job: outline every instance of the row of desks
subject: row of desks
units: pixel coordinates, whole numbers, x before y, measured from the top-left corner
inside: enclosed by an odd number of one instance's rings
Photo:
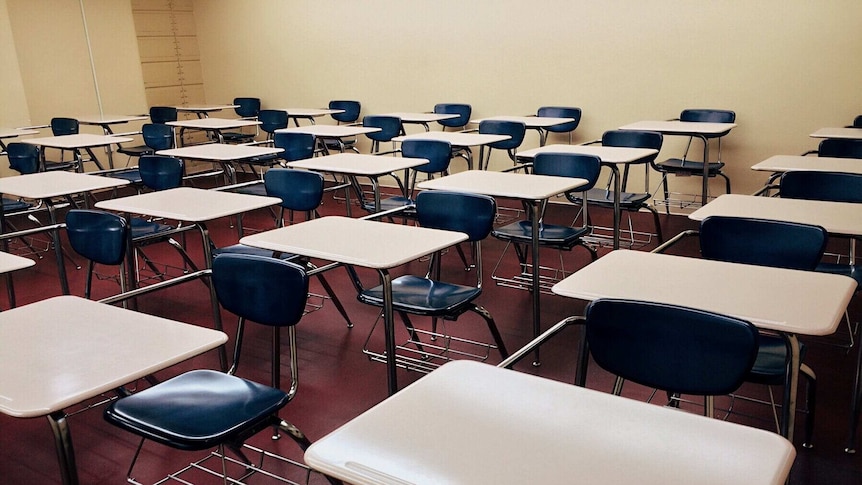
[[[376,269],[384,285],[388,286],[388,270],[403,263],[457,243],[465,238],[463,234],[338,217],[329,217],[243,238],[242,243],[273,250],[288,252]],[[826,289],[831,300],[824,302],[819,295],[801,294],[788,300],[797,303],[801,308],[781,307],[787,314],[775,314],[756,305],[742,307],[732,299],[727,300],[728,307],[711,309],[749,318],[762,327],[790,333],[817,334],[831,333],[852,291],[845,278],[828,275],[818,275],[824,282],[797,281],[782,275],[768,280],[785,281],[792,288],[807,288],[812,286]],[[482,192],[495,196],[516,198],[535,201],[576,188],[583,181],[521,174],[471,171],[422,183],[421,188]],[[125,212],[194,221],[207,220],[208,215],[194,215],[192,209],[183,208],[193,201],[201,201],[201,209],[220,205],[213,199],[203,200],[203,193],[217,197],[238,195],[212,191],[185,188],[100,202],[97,207]],[[621,268],[602,271],[600,265],[613,263],[617,258],[647,254],[621,251],[605,257],[576,274],[593,283],[603,281],[599,276],[586,278],[588,271],[598,271],[602,275],[624,275],[623,271],[633,271],[640,275],[642,270],[667,273],[668,264],[662,263],[650,269],[640,267],[631,261],[623,262]],[[691,290],[697,287],[691,280],[703,277],[703,268],[693,268],[687,262],[679,264],[680,272],[669,277],[682,285],[677,290],[667,292],[681,298],[683,288]],[[777,442],[782,446],[770,445],[769,450],[760,450],[768,454],[776,465],[775,476],[781,477],[792,461],[792,450],[787,442]],[[757,430],[727,425],[726,432],[739,447],[741,443],[753,443],[752,439],[762,440]],[[58,432],[58,444],[69,438],[62,412],[49,406],[43,409]],[[739,281],[751,281],[758,290],[765,287],[753,273],[744,275],[727,272],[724,282],[739,291]],[[388,355],[394,355],[392,336],[391,288],[385,293],[390,299],[386,313]],[[606,402],[598,401],[595,405],[601,407],[602,412],[617,412],[617,403],[622,406],[621,399]],[[365,240],[378,241],[382,237],[395,242],[384,251],[375,251],[380,245],[360,243]],[[540,392],[545,383],[522,382],[525,393]],[[574,293],[569,296],[589,299],[593,296],[602,296],[602,290],[594,288],[586,293]],[[397,390],[394,367],[391,361],[387,373],[390,384],[390,392]],[[415,396],[412,389],[383,405],[397,410],[402,395]],[[523,378],[508,371],[499,371],[502,383]],[[125,374],[105,383],[105,389],[109,389],[119,380],[129,378],[133,374]],[[539,330],[540,314],[538,304],[534,299],[535,330]],[[476,406],[496,405],[482,395],[476,398]],[[492,451],[498,449],[503,440],[496,438],[493,443],[486,443]],[[738,296],[751,299],[755,292],[750,287],[749,291],[740,291]],[[368,470],[389,473],[387,469],[379,469],[371,465],[364,465],[363,474]],[[792,271],[794,278],[807,278],[813,274]],[[730,265],[734,271],[741,270],[749,271],[752,267],[741,265]],[[495,435],[477,431],[474,435],[481,440]],[[653,423],[643,428],[646,435],[654,431]],[[826,308],[832,313],[803,313],[803,309],[819,312]],[[455,379],[471,379],[472,369],[467,369],[465,376]],[[628,459],[635,459],[636,455],[627,450],[624,456]],[[676,422],[676,413],[661,417]],[[486,413],[490,419],[498,419],[499,413]],[[818,304],[812,306],[807,298],[818,298]],[[446,383],[445,376],[428,381]],[[315,464],[313,451],[309,451],[309,463]],[[10,408],[3,410],[8,414],[21,413]],[[485,427],[488,422],[476,421],[475,426]],[[320,463],[321,470],[337,474]],[[76,178],[92,176],[77,174],[66,174]],[[67,403],[58,402],[53,405],[62,409]],[[233,209],[212,217],[218,217],[232,213]],[[331,238],[332,233],[343,234],[342,238]],[[393,452],[404,448],[387,448],[387,452]],[[454,473],[462,473],[456,468],[446,467]],[[612,283],[611,287],[615,292],[621,287]],[[477,442],[469,442],[470,447],[475,449]],[[262,207],[274,201],[261,201]],[[643,412],[649,412],[649,406],[643,405]],[[642,433],[634,428],[625,432]],[[331,438],[320,443],[327,443],[338,438]],[[573,396],[583,391],[572,390]],[[567,411],[562,414],[571,418],[571,414]],[[565,287],[561,286],[560,294],[564,294]],[[183,192],[193,191],[190,197]],[[388,444],[398,441],[383,440]],[[661,294],[650,297],[660,299]],[[363,418],[358,422],[366,422],[368,418]],[[595,468],[607,472],[607,468]],[[764,483],[779,483],[774,480]],[[624,296],[608,294],[603,296]],[[587,399],[577,395],[577,399]],[[740,313],[739,308],[747,309]],[[711,423],[704,426],[717,426]],[[717,441],[711,445],[719,446]],[[688,305],[692,302],[685,298]],[[489,375],[489,379],[498,377]]]
[[[385,286],[388,279],[388,269],[429,253],[455,244],[463,239],[463,235],[454,234],[441,231],[424,232],[432,230],[388,224],[377,223],[369,221],[359,221],[354,219],[329,217],[323,219],[243,238],[242,243],[275,250],[291,252],[351,264],[373,268],[378,270]],[[583,182],[569,179],[564,185],[561,180],[540,180],[544,177],[515,174],[500,174],[492,172],[464,172],[466,173],[430,181],[423,183],[419,188],[454,190],[485,193],[500,197],[509,197],[532,201],[534,204],[553,195],[574,189]],[[809,305],[812,307],[827,308],[832,314],[819,313],[814,315],[810,315],[798,312],[786,307],[787,315],[773,313],[766,309],[752,307],[750,313],[745,307],[734,305],[735,312],[728,308],[706,308],[751,319],[755,323],[762,327],[793,334],[797,333],[819,335],[830,333],[834,331],[841,312],[849,299],[848,293],[852,294],[846,281],[839,282],[840,277],[835,277],[831,275],[819,275],[828,278],[833,278],[827,286],[825,282],[817,282],[813,286],[820,288],[825,286],[833,291],[828,292],[832,299],[825,303],[818,296],[818,305]],[[523,386],[526,395],[533,395],[542,396],[546,392],[540,389],[546,385],[542,380],[531,381],[538,378],[514,374],[508,371],[488,370],[477,364],[462,364],[456,365],[450,365],[454,370],[438,373],[439,377],[427,380],[427,388],[436,393],[441,390],[436,385],[443,385],[443,388],[452,390],[453,381],[455,383],[474,380],[476,375],[482,375],[487,372],[487,382],[492,382],[499,378],[501,386],[516,385]],[[205,222],[209,216],[194,215],[187,212],[178,213],[177,209],[190,200],[201,199],[197,189],[177,189],[177,192],[171,191],[161,192],[160,194],[170,193],[170,196],[181,196],[180,192],[187,190],[197,191],[192,198],[184,197],[170,201],[161,198],[169,196],[162,196],[149,198],[140,196],[100,202],[97,207],[124,212],[164,217],[201,222]],[[774,476],[765,477],[764,483],[780,483],[782,474],[786,477],[786,472],[792,462],[792,450],[786,442],[777,442],[768,445],[767,458],[776,466],[757,469],[775,471]],[[58,401],[53,404],[56,408],[48,407],[42,407],[35,415],[48,415],[57,436],[58,448],[62,445],[68,449],[69,458],[74,465],[74,458],[71,452],[71,448],[62,408],[68,405],[70,401]],[[394,246],[405,249],[403,254],[384,254],[372,255],[365,253],[355,253],[358,247],[374,248],[375,244],[355,244],[363,237],[370,237],[374,240],[378,240],[381,236],[381,231],[387,231],[386,236],[400,242]],[[755,430],[740,427],[731,431],[731,427],[723,428],[716,432],[725,434],[731,438],[735,446],[739,447],[741,443],[754,443],[758,440],[762,440],[768,433],[761,435]],[[598,277],[586,278],[586,271],[596,267],[595,271],[600,271],[599,264],[617,264],[617,259],[626,258],[633,254],[647,254],[623,251],[612,253],[613,258],[606,256],[575,275],[588,279],[593,283],[603,281]],[[360,469],[360,475],[379,477],[379,473],[388,474],[391,470],[377,466],[354,461],[350,463],[346,463],[344,467],[348,472],[355,473]],[[184,348],[183,352],[179,358],[180,360],[194,354],[216,346],[223,342],[224,335],[216,331],[208,335],[207,343],[194,349]],[[151,366],[147,371],[140,369],[136,371],[119,376],[114,376],[110,379],[98,377],[106,381],[102,384],[106,390],[116,387],[119,382],[127,382],[134,379],[134,375],[145,375],[156,368]],[[684,282],[688,279],[689,283],[683,285],[689,289],[696,286],[690,282],[694,277],[691,273],[696,274],[698,278],[702,278],[704,273],[697,268],[690,267],[689,262],[679,264],[680,269],[678,274],[679,278],[670,278]],[[400,403],[408,403],[410,398],[423,396],[411,388],[410,394],[403,393],[398,396],[409,396],[402,399],[388,400],[380,407],[393,408],[380,416],[386,416],[389,423],[393,415],[391,411],[398,411]],[[649,266],[644,258],[646,266],[641,269],[637,262],[629,261],[622,261],[622,265],[628,272],[634,267],[646,272],[654,271],[655,275],[660,271],[666,274],[668,264],[663,260],[659,266]],[[622,413],[620,400],[610,400],[606,403],[597,401],[595,409],[600,409],[605,413],[613,414],[618,411]],[[310,464],[315,464],[315,449],[326,450],[324,443],[339,442],[338,436],[349,434],[349,430],[337,432],[336,437],[322,441],[320,447],[310,450],[308,458]],[[602,291],[593,287],[588,291],[579,293],[575,291],[567,295],[580,298],[592,299],[603,295]],[[389,355],[394,355],[394,349],[389,349],[392,332],[391,300],[390,300],[387,317],[387,346]],[[534,328],[537,333],[540,328],[540,315],[538,298],[538,292],[534,292]],[[338,459],[330,457],[316,463],[319,469],[338,475],[337,470],[327,468]],[[783,275],[777,279],[769,278],[770,281],[792,281],[799,284],[791,285],[800,288],[808,288],[812,282],[792,280]],[[390,363],[388,378],[390,382],[390,393],[398,389],[395,380],[394,363]],[[500,401],[486,399],[484,394],[474,404],[480,407],[484,405],[496,405]],[[747,281],[755,276],[745,274],[746,278],[739,279],[739,275],[734,275],[730,272],[726,274],[729,282]],[[857,234],[862,233],[862,229],[850,227],[842,229],[834,227],[836,231],[848,231],[847,234]],[[563,283],[570,284],[577,280],[568,280],[560,283],[560,287],[556,289],[560,294],[566,294],[567,288]],[[809,295],[800,295],[787,300],[801,303],[807,298],[813,298]],[[159,363],[153,366],[166,366],[172,363],[172,358],[163,359],[159,357]],[[346,235],[341,242],[330,236],[335,230]],[[52,311],[45,310],[46,315],[66,314],[67,313],[54,307]],[[499,450],[499,445],[501,441],[487,443],[489,449]],[[703,208],[716,207],[712,205],[722,200],[732,201],[733,197],[721,198]],[[495,436],[484,431],[470,434],[473,436]],[[616,296],[612,292],[620,289],[619,285],[614,284],[610,293],[603,296]],[[740,293],[739,298],[747,297],[751,298],[753,291]],[[661,298],[667,297],[665,293],[650,297],[662,302]],[[705,470],[694,470],[695,475],[702,479],[706,476],[700,474]],[[481,427],[487,426],[487,422],[478,421],[472,424]],[[601,273],[615,275],[620,273],[611,269]],[[725,446],[721,445],[719,440],[712,443],[727,452]],[[524,184],[528,181],[519,177],[530,177],[530,182],[535,180],[536,184]],[[236,212],[227,211],[211,217],[219,217]],[[656,429],[649,425],[644,432],[653,433]],[[405,449],[397,446],[385,451],[391,452]],[[483,413],[489,415],[492,419],[500,415],[495,412]],[[455,466],[453,470],[456,475],[465,471]],[[566,390],[573,395],[580,394],[582,390]],[[210,200],[203,205],[209,208],[216,204]],[[3,408],[5,413],[15,415],[14,410]],[[325,243],[331,243],[337,245],[333,247],[321,247]],[[672,423],[678,421],[669,414],[667,418]],[[369,418],[364,418],[358,422],[369,424]],[[50,300],[46,300],[45,307],[56,303]],[[587,397],[578,395],[576,399],[587,401]],[[470,449],[477,449],[475,442],[470,442]],[[637,455],[627,453],[625,459],[633,458]],[[2,324],[3,320],[0,320],[0,329],[11,328]],[[89,190],[78,186],[74,192]],[[679,297],[683,288],[676,292],[669,292]],[[647,412],[648,406],[644,406],[638,413]],[[629,429],[638,436],[641,432],[636,429]],[[592,428],[582,424],[580,429],[587,430]],[[270,205],[275,201],[268,201],[259,207]],[[596,467],[596,470],[609,471],[604,467]],[[385,460],[393,464],[397,465],[397,460]],[[5,190],[0,185],[0,192],[13,193]],[[687,300],[681,304],[691,305],[691,301]],[[756,285],[757,290],[768,286]],[[721,424],[710,424],[707,426],[725,426]],[[527,379],[523,382],[515,383],[518,379]],[[86,177],[92,177],[79,174],[68,174]],[[757,302],[761,303],[763,299],[758,297]],[[440,470],[431,470],[435,473],[441,473]],[[740,312],[739,308],[745,308],[745,312]],[[459,453],[454,447],[455,457]],[[570,418],[573,414],[563,413]],[[801,314],[805,315],[805,319],[799,318]],[[28,304],[30,310],[37,311]],[[471,369],[475,365],[479,366],[475,370]],[[795,390],[795,382],[790,387]],[[436,463],[449,463],[444,460]],[[82,312],[82,314],[90,314],[93,312]],[[204,191],[216,194],[220,192]],[[645,258],[651,258],[658,255],[652,255]],[[816,322],[812,324],[805,324],[805,322]],[[663,420],[665,416],[655,418]],[[207,235],[204,228],[202,235]],[[73,301],[79,300],[68,296]],[[593,409],[590,404],[586,409]],[[766,447],[760,451],[767,452]],[[465,369],[454,369],[461,366]],[[41,197],[49,197],[43,193]],[[35,317],[27,317],[31,321]],[[717,480],[718,483],[727,480]],[[534,234],[538,234],[534,227]],[[4,317],[10,313],[0,315]],[[711,437],[714,432],[709,431]],[[62,444],[67,441],[68,446]],[[82,396],[73,396],[77,399]],[[464,430],[470,429],[467,425]],[[597,478],[605,475],[596,475]],[[620,442],[615,440],[616,445]],[[353,427],[362,426],[358,424]],[[73,305],[78,303],[68,303]],[[112,317],[112,321],[117,318]],[[838,316],[833,315],[837,312]]]

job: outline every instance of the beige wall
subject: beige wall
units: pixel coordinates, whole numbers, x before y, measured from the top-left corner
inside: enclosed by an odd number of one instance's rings
[[[209,102],[224,101],[240,95],[260,96],[268,107],[319,107],[334,98],[354,98],[363,102],[363,114],[411,110],[428,111],[436,102],[470,102],[476,116],[531,113],[544,104],[576,105],[584,109],[584,119],[576,134],[579,141],[596,138],[607,129],[638,120],[671,118],[687,107],[726,108],[736,110],[739,126],[726,140],[725,155],[736,193],[754,192],[764,178],[747,167],[775,153],[799,153],[817,145],[807,135],[817,127],[843,125],[862,112],[859,78],[862,73],[862,2],[855,0],[806,1],[802,0],[727,0],[704,2],[610,0],[601,2],[581,0],[439,0],[429,1],[367,0],[362,2],[257,0],[234,1],[194,0],[204,81]],[[682,149],[678,141],[668,139],[664,156]],[[510,163],[496,156],[494,164],[502,168]],[[536,135],[530,135],[524,146],[537,145]],[[697,181],[673,180],[674,188],[688,182]]]
[[[103,112],[107,114],[140,113],[146,111],[138,50],[129,2],[106,0],[56,0],[50,1],[0,0],[0,27],[8,25],[0,35],[3,39],[4,73],[4,97],[26,104],[26,109],[19,108],[14,112],[0,111],[0,126],[15,126],[30,123],[47,123],[53,116],[76,116],[98,114],[100,108],[96,90],[97,82]],[[94,81],[81,7],[83,3],[96,74]],[[12,75],[17,71],[22,82],[7,85],[5,76]]]
[[[105,114],[133,114],[146,112],[147,106],[145,99],[138,50],[129,2],[109,0],[0,0],[0,39],[3,47],[0,51],[2,90],[0,112],[0,127],[47,124],[52,117],[98,115],[101,111]],[[83,132],[101,133],[100,127],[82,127]],[[93,59],[92,66],[85,32],[89,33]],[[4,162],[0,168],[0,174],[8,175],[8,168]],[[121,131],[136,129],[140,126],[124,126]],[[85,31],[82,6],[87,21]],[[97,85],[101,101],[97,96]],[[96,72],[94,81],[93,64]]]

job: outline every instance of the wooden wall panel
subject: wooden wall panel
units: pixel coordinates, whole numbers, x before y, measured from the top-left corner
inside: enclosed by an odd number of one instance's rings
[[[183,105],[204,103],[205,100],[192,0],[181,1],[173,0],[132,0],[132,6],[147,100],[149,106],[160,105]]]

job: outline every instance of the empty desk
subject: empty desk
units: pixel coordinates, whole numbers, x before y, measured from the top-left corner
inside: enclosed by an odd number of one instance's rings
[[[86,134],[75,134],[71,135],[66,135],[25,139],[21,142],[39,146],[40,148],[40,160],[44,164],[46,148],[52,148],[70,150],[74,152],[77,163],[77,171],[82,172],[84,160],[81,154],[81,150],[86,151],[90,157],[89,161],[94,162],[100,170],[104,169],[96,157],[92,150],[93,148],[104,147],[125,142],[130,142],[134,138],[117,136]]]
[[[800,355],[796,334],[822,336],[834,333],[855,290],[856,282],[848,276],[733,263],[627,250],[619,250],[610,253],[559,282],[551,290],[558,295],[590,301],[602,298],[631,299],[685,306],[733,316],[749,321],[758,327],[786,334],[791,345],[791,361],[785,391],[782,426],[783,434],[792,440]],[[662,284],[644,284],[644,277],[660,276]]]
[[[483,194],[491,196],[516,199],[528,203],[531,209],[530,218],[532,222],[531,230],[532,238],[531,244],[533,269],[532,274],[532,314],[533,336],[538,336],[541,331],[540,290],[540,255],[539,231],[540,208],[543,202],[551,197],[576,189],[588,182],[583,179],[537,175],[508,172],[476,171],[471,170],[419,183],[418,187],[424,189],[443,190]],[[537,349],[535,363],[539,363],[539,353]]]
[[[389,395],[394,394],[398,391],[396,371],[394,324],[390,269],[467,240],[467,234],[412,226],[335,216],[328,216],[248,236],[240,240],[241,244],[287,253],[291,253],[377,270],[383,287],[384,315],[387,362],[387,376]]]
[[[540,138],[540,146],[545,146],[548,134],[547,128],[557,125],[574,122],[574,118],[551,117],[535,116],[493,116],[476,120],[470,122],[472,123],[480,123],[485,120],[490,120],[511,121],[523,123],[527,129],[532,129],[538,131]]]
[[[64,409],[120,387],[224,344],[228,337],[221,332],[124,309],[72,296],[62,296],[40,301],[0,313],[0,383],[0,412],[18,418],[47,417],[54,436],[64,485],[76,485],[78,480],[70,429]],[[58,336],[58,327],[71,329]]]
[[[701,205],[707,204],[708,193],[709,153],[708,137],[721,137],[729,133],[737,125],[733,123],[690,122],[675,120],[666,120],[664,121],[642,121],[622,126],[618,129],[626,130],[649,131],[659,132],[665,135],[680,136],[687,136],[700,138],[703,143],[703,173],[701,201]]]
[[[315,442],[306,452],[305,461],[316,470],[349,483],[362,485],[447,484],[637,484],[641,485],[720,484],[780,485],[785,481],[795,458],[795,448],[785,439],[773,433],[669,409],[518,372],[467,361],[455,361],[445,365]]]
[[[617,165],[622,165],[643,163],[658,152],[654,149],[602,146],[576,145],[550,145],[517,153],[519,158],[532,159],[539,153],[569,153],[598,156],[601,160],[602,164],[609,167],[613,171],[614,181],[614,209],[613,232],[613,249],[619,249],[620,239],[620,221],[621,217],[620,200],[621,191],[619,170]]]

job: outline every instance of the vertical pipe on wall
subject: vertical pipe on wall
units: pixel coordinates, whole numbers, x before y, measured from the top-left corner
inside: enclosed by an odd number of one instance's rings
[[[104,115],[103,110],[99,87],[91,44],[84,7],[83,0],[79,0],[84,32],[87,45],[95,92],[99,110],[99,116]]]

